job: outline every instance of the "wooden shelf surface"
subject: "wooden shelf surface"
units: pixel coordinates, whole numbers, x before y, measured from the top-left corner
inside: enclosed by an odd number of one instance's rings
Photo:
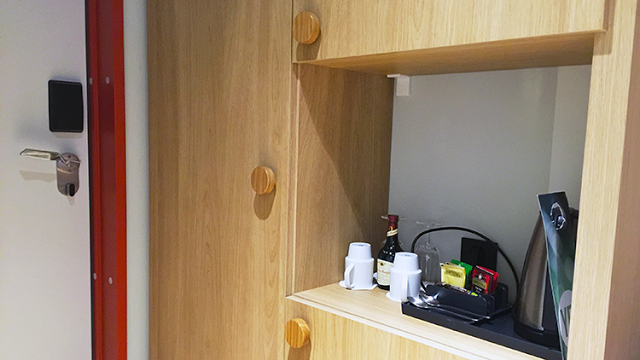
[[[435,74],[516,69],[542,67],[578,65],[590,64],[592,60],[595,33],[582,33],[535,37],[468,44],[389,53],[383,53],[360,56],[302,61],[298,60],[293,62],[304,63],[376,74],[383,74],[428,75]]]
[[[539,358],[462,333],[402,314],[400,303],[394,302],[386,298],[386,291],[375,289],[371,291],[349,291],[336,284],[326,286],[294,294],[288,297],[291,300],[389,332],[432,347],[440,349],[459,356],[471,359],[521,359],[531,360]]]

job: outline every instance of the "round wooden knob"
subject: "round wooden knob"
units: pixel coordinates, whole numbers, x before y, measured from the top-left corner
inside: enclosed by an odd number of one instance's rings
[[[320,24],[319,20],[317,16],[310,12],[302,11],[295,16],[293,23],[293,37],[298,43],[305,44],[312,44],[316,40],[320,33]]]
[[[268,167],[260,166],[254,169],[251,176],[251,183],[253,188],[257,194],[268,194],[274,189],[276,180],[273,170]]]
[[[301,348],[309,343],[310,337],[310,331],[308,325],[303,319],[297,318],[295,319],[289,320],[285,326],[285,332],[286,340],[292,348]]]

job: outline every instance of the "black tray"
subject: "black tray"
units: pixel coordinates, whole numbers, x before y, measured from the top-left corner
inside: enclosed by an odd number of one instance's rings
[[[433,311],[416,307],[408,302],[402,302],[402,309],[403,314],[410,316],[479,338],[548,360],[562,360],[562,356],[559,349],[549,348],[532,342],[521,337],[514,332],[514,321],[508,308],[499,310],[489,315],[492,319],[474,322],[463,320],[454,316],[450,316],[437,312],[437,308]]]

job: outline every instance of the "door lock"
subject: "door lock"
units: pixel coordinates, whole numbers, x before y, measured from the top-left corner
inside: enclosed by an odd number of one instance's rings
[[[57,178],[57,188],[62,195],[73,197],[76,193],[79,187],[79,174],[80,160],[76,155],[69,153],[65,153],[61,154],[56,152],[32,149],[24,149],[19,155],[46,160],[56,160]]]

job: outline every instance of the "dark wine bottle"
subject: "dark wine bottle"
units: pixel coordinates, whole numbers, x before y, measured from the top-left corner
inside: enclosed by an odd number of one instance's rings
[[[389,290],[390,286],[390,270],[393,264],[396,252],[403,252],[398,239],[398,215],[388,215],[388,224],[387,239],[385,245],[379,252],[377,256],[377,277],[378,287],[384,290]]]

